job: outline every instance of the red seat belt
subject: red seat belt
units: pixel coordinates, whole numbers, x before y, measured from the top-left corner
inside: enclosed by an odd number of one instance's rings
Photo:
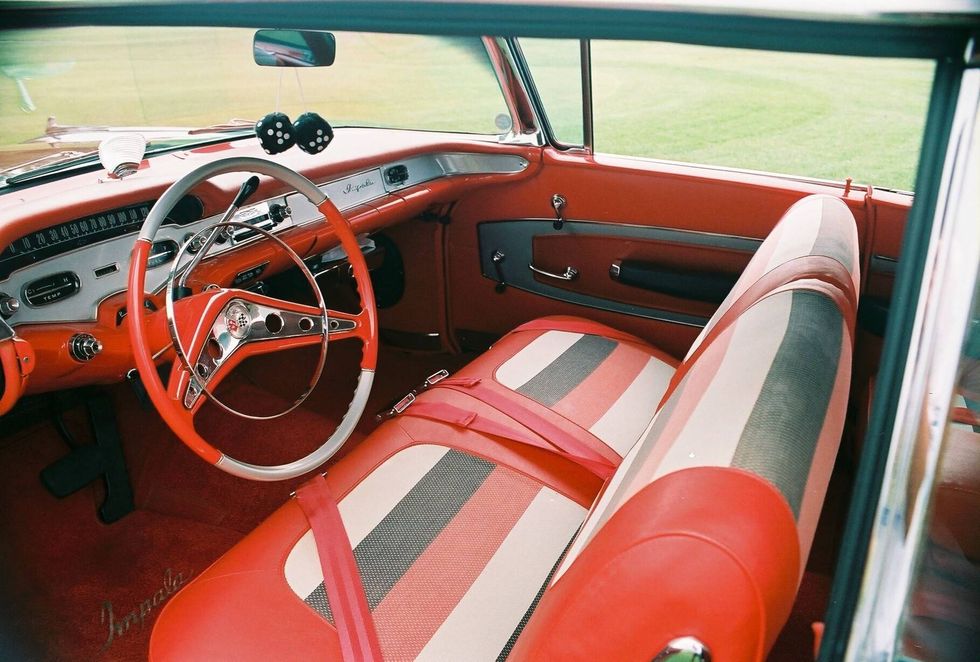
[[[403,412],[403,415],[419,417],[475,431],[552,452],[557,452],[605,481],[616,469],[603,459],[586,458],[564,450],[546,439],[531,432],[523,432],[455,406],[444,403],[417,402]]]
[[[598,476],[605,479],[612,475],[621,460],[613,451],[600,444],[592,445],[559,427],[512,398],[502,394],[487,386],[478,378],[453,378],[441,380],[431,388],[448,388],[467,394],[496,409],[546,440],[557,451],[571,460],[588,467]]]
[[[345,662],[381,662],[383,658],[357,564],[335,499],[324,477],[320,474],[298,488],[295,494],[298,503],[310,523],[324,579],[324,585],[329,601],[340,643],[342,658]]]

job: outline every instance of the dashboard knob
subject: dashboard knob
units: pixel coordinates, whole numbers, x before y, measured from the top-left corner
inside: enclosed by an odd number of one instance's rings
[[[86,333],[80,333],[72,336],[69,342],[69,350],[73,358],[83,362],[91,360],[102,351],[103,345],[97,338],[90,334]]]
[[[269,216],[275,225],[277,225],[284,221],[290,214],[290,209],[285,205],[277,203],[269,204]]]
[[[3,293],[0,293],[0,315],[5,319],[10,317],[16,313],[20,308],[20,304],[19,300]]]

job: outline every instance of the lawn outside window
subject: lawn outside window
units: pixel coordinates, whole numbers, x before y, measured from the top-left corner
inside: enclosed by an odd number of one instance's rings
[[[932,61],[784,53],[665,43],[597,40],[592,42],[592,67],[595,152],[843,181],[850,177],[854,183],[901,190],[912,190],[934,67]]]

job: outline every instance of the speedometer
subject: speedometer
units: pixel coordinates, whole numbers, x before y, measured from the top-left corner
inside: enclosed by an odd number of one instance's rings
[[[147,202],[55,225],[26,235],[16,240],[0,254],[0,279],[5,278],[18,269],[38,261],[87,245],[125,234],[139,228],[149,212],[151,204]]]
[[[139,230],[153,203],[144,202],[133,205],[54,225],[18,238],[0,253],[0,280],[4,280],[16,270],[45,259],[79,248]],[[167,220],[181,225],[199,220],[203,213],[203,207],[199,199],[193,196],[185,196],[174,208]]]

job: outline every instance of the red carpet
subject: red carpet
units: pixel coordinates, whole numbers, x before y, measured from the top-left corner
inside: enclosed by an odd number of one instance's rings
[[[0,659],[101,660],[145,660],[150,630],[163,602],[191,576],[202,571],[283,502],[296,483],[258,483],[235,478],[205,464],[176,440],[154,411],[143,410],[126,384],[111,389],[136,496],[137,511],[110,526],[97,521],[96,508],[101,499],[101,486],[93,486],[60,501],[45,491],[37,477],[42,468],[67,453],[67,448],[50,422],[0,440],[0,563]],[[359,353],[358,346],[332,345],[322,382],[304,407],[277,421],[257,422],[232,417],[212,407],[198,416],[198,430],[221,449],[245,461],[279,463],[310,452],[330,434],[350,401]],[[289,404],[309,373],[310,357],[298,352],[265,357],[239,369],[240,375],[222,391],[229,401],[253,411]],[[374,411],[416,385],[437,368],[455,369],[465,358],[384,349],[379,365],[379,376],[367,413],[349,444],[355,444],[376,425],[372,418]],[[88,436],[84,413],[79,409],[66,416],[69,427],[83,443]]]
[[[149,630],[162,602],[188,577],[203,570],[240,537],[229,529],[141,510],[112,525],[103,525],[96,519],[97,489],[86,489],[60,501],[46,492],[38,481],[39,470],[65,453],[65,448],[52,427],[47,425],[6,440],[0,450],[0,497],[5,506],[0,514],[0,527],[5,532],[0,543],[0,568],[7,572],[0,589],[6,608],[3,620],[6,631],[0,640],[2,659],[78,659],[129,660],[144,659]],[[109,610],[115,627],[109,637]]]

